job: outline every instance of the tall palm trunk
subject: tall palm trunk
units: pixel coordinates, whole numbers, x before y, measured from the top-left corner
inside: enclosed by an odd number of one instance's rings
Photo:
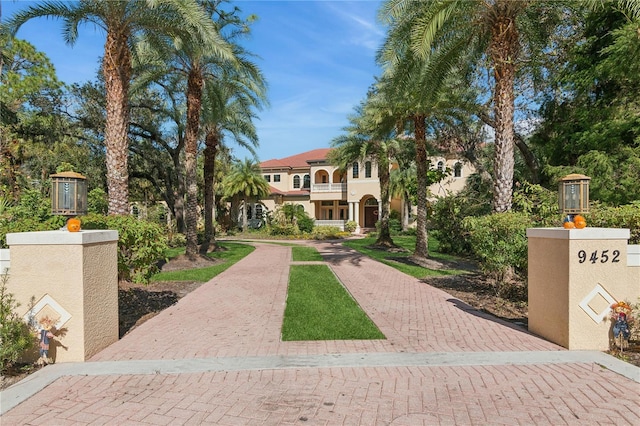
[[[128,196],[128,129],[129,119],[128,96],[131,68],[131,56],[127,41],[127,37],[119,31],[107,31],[107,36],[103,61],[103,73],[105,81],[106,101],[106,124],[105,135],[108,200],[108,214],[124,215],[129,213]]]
[[[426,228],[427,212],[427,191],[428,187],[427,176],[428,167],[426,146],[426,126],[425,122],[426,116],[418,114],[413,117],[415,130],[416,157],[417,179],[417,202],[416,235],[416,243],[414,255],[420,257],[428,258],[428,237]]]
[[[203,84],[202,72],[199,68],[194,66],[188,75],[187,98],[187,125],[185,131],[185,157],[187,197],[185,217],[186,227],[186,257],[193,260],[198,254],[197,237],[197,209],[198,205],[197,200],[197,141],[199,129]]]
[[[390,234],[389,223],[390,207],[389,209],[390,195],[390,181],[389,160],[385,152],[384,154],[378,156],[378,171],[380,186],[381,201],[380,224],[380,233],[375,243],[376,246],[381,246],[390,247],[395,246]]]
[[[514,97],[515,63],[517,58],[519,45],[518,34],[515,19],[516,13],[510,10],[510,5],[505,3],[498,3],[495,7],[504,9],[507,13],[501,13],[502,9],[496,12],[497,16],[492,27],[492,34],[489,53],[493,63],[495,84],[494,95],[495,135],[494,174],[493,195],[493,211],[499,213],[509,211],[512,205],[512,194],[514,167]]]
[[[204,217],[205,225],[204,240],[200,248],[200,254],[206,254],[211,248],[215,249],[216,244],[215,237],[214,217],[215,207],[214,179],[215,173],[215,160],[217,152],[217,148],[219,143],[219,135],[215,129],[210,129],[207,133],[205,138],[204,163],[203,169],[204,181]]]

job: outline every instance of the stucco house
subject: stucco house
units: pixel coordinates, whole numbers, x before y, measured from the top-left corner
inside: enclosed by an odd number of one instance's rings
[[[374,228],[380,211],[380,189],[376,161],[354,162],[345,173],[329,163],[327,156],[332,148],[322,148],[279,159],[268,160],[260,163],[263,176],[270,185],[270,195],[248,209],[248,217],[254,221],[261,219],[265,209],[272,212],[277,206],[287,203],[301,205],[311,218],[315,219],[316,225],[336,226],[342,229],[346,221],[355,221],[359,228]],[[432,197],[443,196],[449,192],[456,193],[464,187],[467,178],[474,170],[469,163],[456,158],[443,157],[430,157],[431,164],[440,169],[449,168],[454,172],[444,181],[430,187]],[[403,199],[393,197],[390,209],[403,212]]]

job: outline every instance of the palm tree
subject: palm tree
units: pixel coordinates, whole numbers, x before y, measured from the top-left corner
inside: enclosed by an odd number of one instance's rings
[[[257,68],[251,67],[252,72],[248,73],[226,75],[209,85],[205,95],[205,103],[202,116],[205,135],[205,142],[203,172],[204,176],[204,207],[205,231],[204,240],[200,247],[200,254],[205,253],[215,247],[214,219],[215,203],[215,180],[215,163],[218,150],[224,146],[223,132],[230,134],[236,143],[250,152],[255,156],[254,147],[258,146],[258,138],[253,120],[255,119],[254,108],[261,109],[266,102],[266,87],[262,76]]]
[[[213,79],[209,79],[204,95],[204,103],[202,118],[205,135],[205,142],[203,172],[204,176],[204,207],[205,231],[204,240],[200,247],[200,253],[204,254],[211,249],[215,249],[214,218],[215,204],[214,183],[215,171],[214,167],[218,150],[222,147],[224,142],[223,133],[230,135],[235,142],[255,156],[254,148],[258,146],[258,138],[253,121],[257,118],[254,111],[260,110],[268,104],[266,93],[267,87],[265,79],[257,65],[249,60],[249,54],[235,42],[232,46],[237,62],[234,67],[227,63],[220,63],[220,74]],[[230,43],[236,34],[232,33],[229,39]],[[248,31],[243,31],[241,35],[246,35]]]
[[[398,161],[399,167],[391,171],[390,178],[390,192],[392,197],[402,197],[404,206],[402,214],[402,226],[404,232],[408,229],[412,203],[412,194],[416,188],[417,175],[415,161],[415,152],[412,151],[412,157],[401,155],[408,151],[406,144],[401,144],[401,154],[396,156],[396,160]]]
[[[244,161],[239,161],[234,165],[230,174],[223,179],[224,197],[231,198],[238,195],[242,198],[243,204],[243,213],[242,226],[244,233],[247,229],[247,213],[249,201],[267,196],[270,190],[270,186],[263,176],[259,164],[253,162],[252,160],[245,158]]]
[[[181,75],[186,81],[186,122],[184,142],[185,152],[185,165],[186,207],[185,211],[186,237],[186,257],[193,260],[198,254],[197,233],[198,203],[197,168],[198,142],[204,92],[207,81],[214,81],[219,78],[220,70],[228,67],[233,68],[238,66],[238,59],[233,48],[220,34],[220,30],[229,23],[242,26],[244,24],[234,16],[235,11],[229,14],[217,9],[220,1],[216,0],[199,2],[211,17],[216,17],[215,30],[218,35],[215,45],[208,45],[196,38],[187,39],[178,48],[169,37],[161,35],[150,35],[144,40],[152,47],[148,61],[151,65],[144,78],[151,79],[154,75],[157,77],[165,73],[173,73]]]
[[[415,159],[417,179],[417,190],[416,241],[414,256],[428,258],[427,212],[428,208],[427,192],[429,187],[428,136],[433,133],[436,126],[459,123],[464,112],[470,110],[469,99],[472,94],[456,75],[449,75],[440,82],[435,82],[431,79],[432,71],[430,67],[433,64],[417,61],[406,54],[400,63],[387,62],[382,54],[378,59],[386,66],[385,74],[378,84],[376,103],[381,114],[387,114],[389,120],[395,123],[395,134],[399,137],[405,137],[403,133],[408,130],[415,145]],[[393,50],[400,53],[396,46]]]
[[[73,45],[78,38],[78,28],[80,24],[93,24],[105,31],[106,37],[102,62],[102,71],[105,83],[106,99],[106,119],[105,138],[109,214],[129,214],[128,195],[128,141],[129,111],[128,98],[132,69],[132,48],[139,36],[145,34],[155,38],[164,35],[180,43],[193,39],[199,39],[200,43],[214,49],[220,46],[217,30],[209,17],[196,1],[167,0],[160,2],[153,0],[83,0],[78,2],[45,1],[17,13],[7,24],[13,34],[28,20],[39,17],[61,18],[64,22],[63,37],[68,44]]]
[[[355,161],[373,158],[377,161],[380,186],[381,209],[379,218],[380,224],[380,231],[374,245],[382,247],[396,247],[390,235],[389,223],[390,209],[390,162],[397,150],[397,140],[391,137],[394,124],[388,115],[383,112],[385,105],[380,105],[375,93],[371,91],[366,103],[361,104],[356,110],[355,114],[349,117],[351,124],[344,129],[347,133],[334,139],[332,144],[338,148],[330,153],[330,162],[337,165],[340,169],[344,170]]]
[[[545,39],[544,35],[553,25],[553,2],[526,0],[436,0],[410,2],[403,0],[388,0],[381,9],[380,16],[392,25],[387,48],[387,59],[397,63],[401,58],[390,48],[405,42],[411,56],[420,61],[428,61],[432,67],[431,78],[438,81],[461,59],[480,61],[484,54],[489,58],[493,71],[493,118],[495,134],[493,209],[496,213],[511,210],[514,162],[514,87],[516,72],[525,41],[533,43]],[[537,32],[537,37],[525,37],[524,29]],[[527,52],[537,51],[538,46],[528,46]],[[529,25],[522,25],[525,19],[536,19]]]

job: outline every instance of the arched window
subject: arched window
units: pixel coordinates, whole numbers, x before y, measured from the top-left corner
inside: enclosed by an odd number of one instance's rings
[[[365,178],[371,178],[371,163],[372,162],[369,161],[365,162]]]
[[[303,178],[303,188],[305,189],[309,189],[310,187],[310,176],[309,174],[305,174]]]
[[[293,179],[293,187],[297,189],[301,188],[300,187],[300,179],[299,175],[295,175]]]
[[[440,171],[444,171],[444,163],[443,161],[439,161],[437,164],[437,170]]]
[[[458,178],[462,177],[462,163],[458,162],[457,162],[454,167],[454,177]]]
[[[352,169],[353,178],[358,178],[359,176],[359,166],[357,162],[354,162],[353,165],[353,171]]]

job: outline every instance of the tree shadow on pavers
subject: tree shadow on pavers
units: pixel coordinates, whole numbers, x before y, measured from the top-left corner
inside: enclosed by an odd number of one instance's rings
[[[500,297],[493,281],[483,274],[479,273],[460,274],[426,277],[420,280],[425,284],[442,290],[461,301],[467,304],[476,310],[515,324],[527,326],[528,322],[528,306],[526,293],[511,294],[506,297]]]
[[[526,322],[516,321],[498,317],[488,312],[474,308],[474,307],[458,299],[450,298],[446,301],[453,304],[456,308],[475,316],[507,327],[527,334],[535,337],[536,335],[528,331]],[[526,317],[523,321],[527,321]]]

